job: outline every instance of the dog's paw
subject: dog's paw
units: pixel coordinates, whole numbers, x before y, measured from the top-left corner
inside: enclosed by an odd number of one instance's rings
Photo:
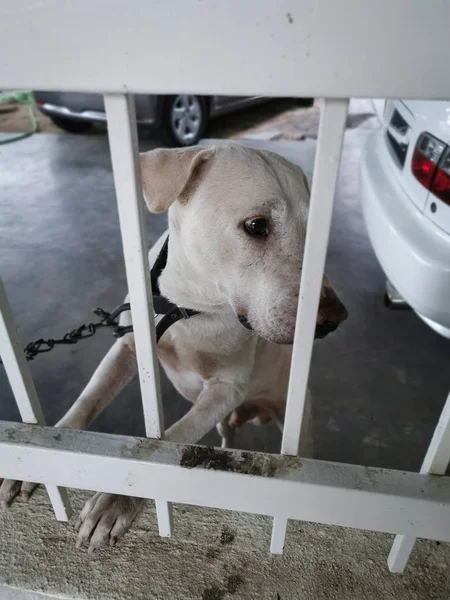
[[[24,501],[28,501],[32,493],[38,484],[34,483],[17,481],[6,479],[1,483],[0,490],[0,507],[4,509],[8,508],[17,496],[21,496]]]
[[[108,545],[113,545],[127,532],[144,503],[143,499],[104,493],[96,493],[86,504],[80,514],[76,526],[78,533],[77,547],[80,548],[84,543],[89,543],[88,552],[92,552],[96,549]]]

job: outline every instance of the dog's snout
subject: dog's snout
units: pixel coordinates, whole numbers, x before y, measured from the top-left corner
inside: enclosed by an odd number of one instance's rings
[[[324,323],[318,324],[316,325],[315,334],[315,339],[322,339],[337,329],[338,325],[339,324],[329,321],[325,321]]]
[[[328,286],[323,286],[322,291],[317,318],[316,331],[316,338],[323,338],[329,333],[335,331],[340,324],[347,319],[348,315],[347,310],[332,288]]]
[[[337,326],[347,319],[348,313],[345,307],[337,297],[332,301],[328,300],[325,302],[321,302],[319,306],[319,310],[317,320],[317,324],[332,323]]]

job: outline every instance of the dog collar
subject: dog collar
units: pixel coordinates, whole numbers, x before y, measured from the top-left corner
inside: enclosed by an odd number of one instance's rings
[[[158,280],[167,265],[169,237],[168,235],[159,253],[151,270],[151,283],[152,289],[154,310],[156,315],[164,315],[156,326],[156,340],[158,341],[169,327],[181,319],[188,319],[193,316],[200,314],[200,312],[192,309],[181,307],[173,303],[161,295]]]
[[[167,264],[169,237],[168,235],[161,249],[151,270],[151,282],[153,293],[153,303],[156,315],[164,315],[156,327],[156,336],[157,342],[171,325],[182,319],[186,319],[202,313],[195,310],[181,307],[171,302],[166,298],[161,295],[158,280]],[[328,321],[322,324],[316,324],[314,339],[322,339],[337,328],[337,324],[332,323]],[[254,329],[245,316],[239,316],[238,319],[242,326],[250,330]]]

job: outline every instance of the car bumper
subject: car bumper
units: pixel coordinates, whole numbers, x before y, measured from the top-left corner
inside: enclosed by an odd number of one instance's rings
[[[97,122],[106,122],[107,120],[105,111],[90,110],[76,111],[64,106],[43,102],[45,103],[38,103],[38,107],[41,112],[51,117],[58,117],[82,121]],[[138,124],[149,125],[155,125],[155,120],[152,118],[137,119]]]
[[[432,327],[444,336],[450,328],[450,237],[427,219],[414,205],[398,182],[396,176],[386,158],[385,142],[380,132],[376,132],[368,140],[362,156],[360,171],[360,186],[364,219],[374,251],[386,275],[412,308]]]

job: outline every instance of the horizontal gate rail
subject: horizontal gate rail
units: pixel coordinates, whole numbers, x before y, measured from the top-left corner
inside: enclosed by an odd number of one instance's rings
[[[5,475],[66,486],[150,498],[161,498],[175,502],[269,515],[274,515],[274,508],[282,517],[386,532],[408,534],[450,542],[450,524],[448,503],[450,499],[450,478],[312,460],[293,457],[180,445],[158,440],[45,427],[0,421],[0,463]]]
[[[196,0],[127,0],[79,0],[75,2],[21,0],[5,5],[0,12],[0,39],[9,59],[0,61],[0,88],[94,92],[173,93],[322,97],[404,97],[450,99],[450,81],[448,74],[450,3],[444,0],[238,0],[200,2]],[[93,60],[101,55],[105,60]]]

